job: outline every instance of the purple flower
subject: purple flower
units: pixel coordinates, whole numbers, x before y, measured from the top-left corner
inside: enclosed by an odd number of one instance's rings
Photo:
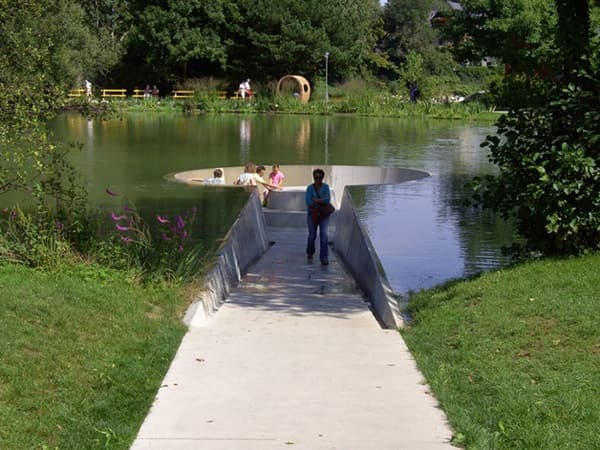
[[[130,237],[125,236],[121,236],[120,238],[123,242],[127,244],[133,241]]]
[[[119,194],[113,191],[112,191],[108,188],[107,187],[105,191],[108,195],[115,196],[119,196]]]
[[[111,217],[114,222],[119,221],[127,218],[127,216],[126,215],[122,215],[116,216],[114,212],[111,212]]]
[[[176,223],[178,231],[179,230],[183,229],[185,227],[185,223],[180,215],[179,214],[176,218]]]
[[[157,214],[156,217],[158,222],[162,224],[169,223],[169,220],[167,216],[164,217],[164,218]]]
[[[129,226],[125,226],[121,225],[118,223],[116,223],[115,226],[118,231],[127,231],[131,229],[131,227]]]
[[[57,230],[61,230],[64,228],[64,224],[61,221],[57,220],[55,224]]]
[[[166,233],[162,233],[161,238],[164,241],[169,241],[172,239],[165,234]]]
[[[183,251],[184,250],[182,245],[179,245],[178,250],[179,253],[182,253]]]

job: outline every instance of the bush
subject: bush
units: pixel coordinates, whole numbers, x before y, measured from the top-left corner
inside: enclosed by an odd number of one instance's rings
[[[177,280],[189,281],[198,276],[206,265],[208,256],[202,241],[193,237],[194,222],[197,214],[196,207],[181,213],[167,215],[155,211],[144,218],[134,205],[125,198],[120,211],[107,212],[103,222],[109,221],[113,222],[108,229],[98,228],[98,234],[91,249],[91,256],[108,266],[119,269],[132,269],[141,274],[144,279]],[[106,191],[111,195],[118,195],[109,190]]]
[[[553,86],[545,92],[546,104],[534,109],[521,109],[512,111],[498,120],[498,136],[491,136],[481,145],[490,147],[491,153],[490,160],[499,166],[500,172],[498,176],[475,180],[476,199],[484,205],[502,213],[504,217],[514,219],[519,232],[526,240],[528,250],[540,251],[546,254],[579,254],[587,251],[600,249],[600,104],[600,82],[596,62],[593,69],[581,70],[578,74],[579,85]]]

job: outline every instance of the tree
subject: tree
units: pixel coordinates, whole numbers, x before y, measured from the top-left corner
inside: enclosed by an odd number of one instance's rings
[[[499,58],[504,63],[510,65],[510,70],[517,73],[532,73],[540,70],[540,62],[547,64],[552,61],[557,15],[547,0],[463,0],[463,11],[453,12],[452,19],[447,26],[443,28],[443,34],[454,43],[453,49],[458,60],[478,61],[487,56]]]
[[[286,74],[293,73],[303,74],[311,78],[324,72],[324,53],[329,52],[331,79],[340,79],[361,73],[366,73],[368,66],[376,60],[374,49],[381,30],[380,9],[377,0],[346,0],[342,2],[331,0],[308,0],[300,2],[292,0],[243,0],[239,2],[240,22],[235,26],[230,58],[230,71],[240,77],[247,75],[260,80],[275,80]]]
[[[384,7],[383,17],[385,34],[381,41],[380,46],[389,56],[390,60],[396,65],[400,65],[405,62],[409,52],[423,53],[432,49],[436,34],[429,23],[429,16],[439,2],[435,0],[416,1],[412,0],[389,0]]]
[[[515,108],[498,121],[498,136],[490,136],[484,144],[490,147],[490,160],[499,166],[498,176],[476,181],[475,186],[482,204],[495,210],[514,221],[519,232],[526,240],[528,249],[548,254],[576,254],[600,249],[600,57],[598,42],[591,43],[585,40],[585,33],[580,33],[576,39],[568,38],[560,54],[569,53],[574,45],[584,47],[577,50],[580,57],[576,62],[569,54],[562,59],[568,62],[561,82],[547,82],[542,93],[546,101],[535,108]],[[587,15],[581,8],[559,8],[559,36],[569,32],[565,29]]]
[[[172,81],[177,77],[185,79],[190,73],[189,68],[194,65],[207,65],[214,71],[226,68],[228,60],[228,51],[232,44],[228,28],[231,21],[235,21],[237,16],[237,8],[234,2],[226,0],[215,0],[208,2],[201,0],[176,0],[168,2],[155,0],[150,2],[142,1],[132,1],[130,8],[133,13],[130,41],[125,62],[130,68],[140,64],[147,76]]]
[[[66,151],[52,143],[45,132],[45,120],[53,114],[64,97],[64,92],[72,77],[79,69],[78,61],[82,61],[80,53],[83,49],[77,47],[82,30],[82,23],[77,19],[83,16],[79,7],[66,1],[49,2],[30,0],[24,1],[0,0],[0,40],[4,43],[0,48],[0,194],[11,192],[26,192],[35,197],[38,214],[49,214],[50,199],[55,210],[82,198],[82,191],[78,188],[75,170],[67,163]]]
[[[87,35],[86,72],[83,78],[94,79],[101,83],[112,68],[119,63],[127,46],[131,17],[128,0],[79,0],[78,2],[84,12],[84,16],[82,20],[86,25],[89,31]]]

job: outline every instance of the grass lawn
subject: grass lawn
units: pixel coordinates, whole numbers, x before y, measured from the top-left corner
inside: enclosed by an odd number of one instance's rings
[[[583,450],[600,449],[600,254],[585,257],[562,260],[547,260],[524,264],[502,271],[486,274],[476,279],[451,283],[438,289],[418,293],[410,300],[415,326],[401,332],[455,430],[455,444],[471,449],[564,449]]]
[[[124,275],[83,265],[52,273],[46,273],[18,266],[0,266],[0,449],[127,449],[133,441],[185,331],[180,319],[187,300],[177,289],[141,287],[126,280]]]

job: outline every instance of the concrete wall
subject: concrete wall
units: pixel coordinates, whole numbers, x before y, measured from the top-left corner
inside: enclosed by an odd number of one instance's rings
[[[350,192],[345,189],[340,209],[336,212],[337,218],[334,241],[334,249],[346,268],[353,276],[359,288],[370,302],[375,315],[382,325],[388,328],[396,328],[404,326],[404,322],[400,312],[400,307],[387,278],[384,270],[370,240],[366,231],[361,223],[356,211]]]
[[[237,285],[250,266],[256,262],[266,251],[269,245],[265,221],[261,205],[257,192],[253,189],[246,204],[225,237],[223,242],[217,251],[217,258],[213,265],[208,271],[205,278],[205,288],[187,311],[184,321],[189,327],[198,326],[209,315],[215,312],[228,296],[231,289]]]

